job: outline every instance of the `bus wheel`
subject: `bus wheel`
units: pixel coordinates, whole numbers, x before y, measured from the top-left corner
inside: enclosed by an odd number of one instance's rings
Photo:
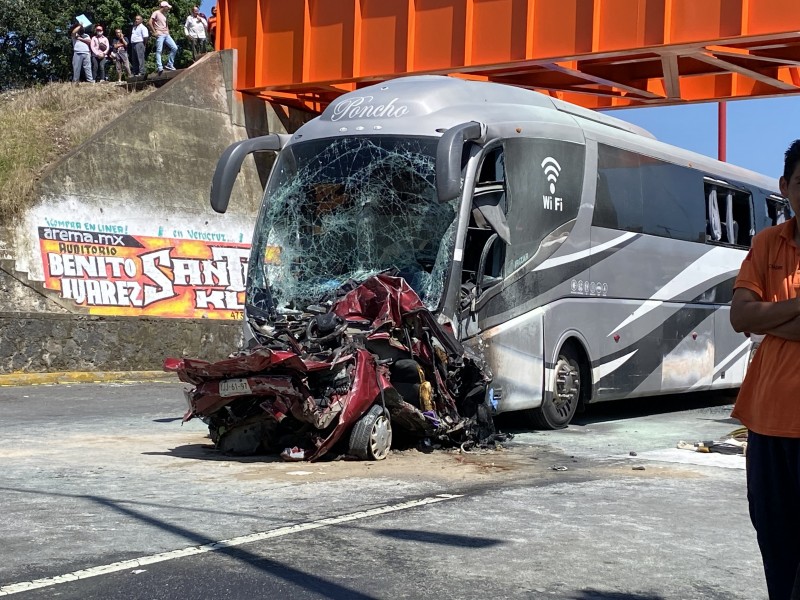
[[[392,437],[391,423],[388,413],[379,405],[374,405],[354,426],[351,433],[349,443],[349,454],[365,460],[381,460],[387,457],[391,447]]]
[[[555,383],[552,397],[545,399],[540,407],[531,410],[531,416],[535,426],[545,429],[557,429],[566,427],[572,419],[581,400],[583,376],[579,354],[572,345],[566,344],[560,351],[554,370]]]

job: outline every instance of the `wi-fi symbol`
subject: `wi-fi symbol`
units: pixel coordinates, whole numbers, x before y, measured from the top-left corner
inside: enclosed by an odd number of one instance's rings
[[[551,194],[555,194],[555,185],[560,174],[561,168],[560,164],[552,157],[547,157],[542,161],[541,166],[543,169],[547,180],[549,184]]]

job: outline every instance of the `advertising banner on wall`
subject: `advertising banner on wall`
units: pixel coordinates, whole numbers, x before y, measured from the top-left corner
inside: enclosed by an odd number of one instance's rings
[[[91,231],[47,226],[37,228],[44,271],[45,287],[58,293],[63,300],[85,308],[93,315],[148,316],[189,318],[242,319],[249,244],[229,242],[221,234],[219,240],[210,235],[190,239],[131,235],[120,232],[120,228],[110,231]]]

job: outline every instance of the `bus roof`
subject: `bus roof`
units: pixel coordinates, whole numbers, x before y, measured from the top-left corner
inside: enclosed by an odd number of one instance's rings
[[[474,81],[435,75],[402,77],[347,93],[331,103],[321,115],[302,126],[292,138],[292,142],[308,139],[335,137],[346,135],[385,135],[438,136],[451,127],[469,121],[477,121],[490,127],[494,124],[513,122],[560,124],[573,129],[577,127],[590,136],[616,140],[628,147],[660,158],[701,169],[716,175],[746,181],[767,189],[777,189],[777,182],[772,178],[659,141],[647,130],[617,118],[556,99],[544,94],[519,87],[488,82]]]

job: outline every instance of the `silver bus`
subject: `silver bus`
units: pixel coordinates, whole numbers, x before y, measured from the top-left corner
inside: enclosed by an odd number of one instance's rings
[[[343,95],[292,135],[267,135],[233,145],[222,155],[212,184],[212,208],[224,213],[241,162],[251,151],[277,152],[255,228],[248,271],[244,325],[246,340],[257,341],[259,324],[300,309],[345,283],[392,269],[405,279],[440,324],[446,325],[463,345],[481,354],[493,371],[486,400],[494,412],[525,411],[540,428],[567,426],[579,406],[607,400],[739,387],[747,367],[751,341],[731,328],[728,312],[734,278],[756,232],[789,217],[788,202],[778,194],[776,180],[657,141],[649,132],[623,121],[525,89],[437,76],[417,76],[393,80]]]

